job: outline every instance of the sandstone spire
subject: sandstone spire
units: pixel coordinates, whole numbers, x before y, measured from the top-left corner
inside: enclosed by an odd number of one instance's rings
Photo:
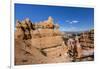
[[[24,20],[28,23],[30,20],[31,19],[27,18]]]
[[[19,28],[20,26],[20,21],[18,20],[16,20],[16,28]]]
[[[53,19],[50,15],[48,18],[48,23],[53,23]]]

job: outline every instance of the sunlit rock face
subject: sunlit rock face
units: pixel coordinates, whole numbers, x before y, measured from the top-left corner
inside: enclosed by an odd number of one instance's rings
[[[15,48],[14,46],[15,50],[15,65],[19,65],[32,64],[38,64],[55,63],[71,62],[75,61],[73,62],[80,61],[89,61],[94,60],[94,31],[93,29],[89,31],[84,32],[77,34],[79,35],[77,39],[76,38],[76,36],[71,34],[70,35],[71,36],[73,37],[72,41],[75,43],[71,45],[74,47],[76,47],[76,52],[72,52],[73,51],[75,50],[73,49],[71,49],[71,52],[70,51],[69,53],[70,44],[68,44],[68,42],[70,39],[70,38],[68,34],[67,35],[67,37],[62,37],[66,35],[66,34],[62,34],[64,35],[61,34],[64,33],[59,30],[60,26],[56,23],[54,23],[54,20],[50,15],[47,20],[41,21],[37,23],[32,22],[29,18],[26,18],[26,19],[22,21],[16,20],[16,26],[14,34]],[[77,54],[79,55],[75,55],[75,53]],[[76,57],[80,56],[79,57],[79,58]],[[76,39],[76,41],[74,40]]]
[[[16,65],[29,64],[34,64],[49,63],[67,62],[71,61],[69,60],[71,59],[67,56],[69,55],[64,55],[67,54],[67,46],[65,45],[61,35],[61,32],[59,30],[59,26],[58,24],[54,24],[53,19],[52,17],[48,17],[48,20],[46,20],[42,22],[37,23],[35,24],[31,22],[28,18],[22,21],[18,21],[17,19],[16,24],[15,39],[15,63]]]

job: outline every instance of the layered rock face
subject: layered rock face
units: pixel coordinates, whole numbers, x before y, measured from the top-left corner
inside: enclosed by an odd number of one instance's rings
[[[95,57],[93,56],[94,54],[94,30],[92,29],[89,31],[81,33],[80,38],[80,40],[79,40],[82,47],[82,53],[83,57],[86,56],[90,56]],[[93,59],[92,58],[92,60],[93,60]]]
[[[67,40],[64,36],[63,38],[62,32],[59,31],[59,25],[54,23],[53,19],[51,18],[53,17],[49,17],[48,20],[47,20],[41,22],[35,23],[31,22],[27,17],[26,19],[22,21],[18,21],[17,19],[16,23],[16,27],[14,39],[15,41],[15,58],[14,56],[15,60],[15,65],[33,64],[38,64],[55,63],[70,62],[83,61],[89,61],[94,60],[94,30],[87,31],[85,32],[79,33],[76,35],[71,34],[68,36],[73,36],[71,37],[67,37]],[[70,50],[71,46],[73,46],[73,49]]]
[[[53,21],[53,20],[50,16],[47,21],[44,21],[36,24],[31,22],[29,19],[27,19],[21,22],[19,21],[16,22],[15,40],[15,65],[28,64],[34,64],[49,63],[54,63],[65,62],[69,62],[70,60],[70,59],[67,54],[68,49],[67,48],[67,47],[64,42],[61,36],[61,34],[58,28],[59,28],[59,25],[58,24],[54,24]]]
[[[83,32],[80,37],[80,42],[83,47],[94,47],[94,30],[91,30],[87,32]]]
[[[93,61],[94,59],[94,29],[91,29],[91,30],[79,32],[77,33],[66,33],[68,34],[64,33],[63,36],[64,40],[67,45],[67,46],[69,49],[69,56],[71,56],[75,62],[80,61]],[[71,46],[75,47],[77,49],[71,49]]]

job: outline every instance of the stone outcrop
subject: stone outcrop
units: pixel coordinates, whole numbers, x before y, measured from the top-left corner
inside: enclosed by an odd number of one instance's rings
[[[89,30],[91,31],[81,33],[80,38],[80,42],[83,47],[94,47],[94,30]]]
[[[61,34],[59,30],[59,26],[58,24],[54,24],[52,17],[49,17],[48,20],[35,24],[31,22],[27,17],[27,19],[23,21],[19,21],[17,20],[16,24],[15,39],[15,65],[28,64],[33,64],[48,63],[52,63],[65,62],[69,62],[70,60],[70,59],[67,55],[67,47],[64,43],[63,38],[62,40]]]
[[[80,34],[80,38],[79,41],[82,47],[82,57],[86,57],[86,56],[92,56],[90,57],[91,59],[94,60],[94,30],[92,29],[90,31],[87,31]],[[92,58],[91,57],[92,57]]]
[[[73,37],[66,37],[68,38],[63,37],[62,33],[63,32],[59,31],[59,27],[61,27],[57,24],[55,24],[52,17],[48,17],[48,19],[44,21],[36,23],[34,23],[30,20],[29,19],[29,18],[24,19],[26,20],[20,21],[16,20],[16,25],[14,41],[15,41],[15,65],[33,64],[37,64],[54,63],[71,62],[74,61],[72,62],[79,61],[84,61],[93,60],[94,58],[94,30],[92,30],[80,33],[77,35],[78,37],[77,39],[76,36],[72,34],[69,35]],[[72,46],[74,47],[76,48],[73,48],[70,52],[69,47],[70,49],[70,43],[69,45],[67,44],[69,39],[72,38],[73,40]],[[80,58],[77,58],[78,57]]]

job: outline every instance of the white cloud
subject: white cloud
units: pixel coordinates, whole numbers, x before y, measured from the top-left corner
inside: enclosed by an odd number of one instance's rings
[[[64,22],[66,22],[70,24],[75,24],[80,22],[77,20],[73,20],[71,21],[67,20]]]
[[[71,21],[69,23],[71,24],[75,24],[80,22],[76,20]]]

